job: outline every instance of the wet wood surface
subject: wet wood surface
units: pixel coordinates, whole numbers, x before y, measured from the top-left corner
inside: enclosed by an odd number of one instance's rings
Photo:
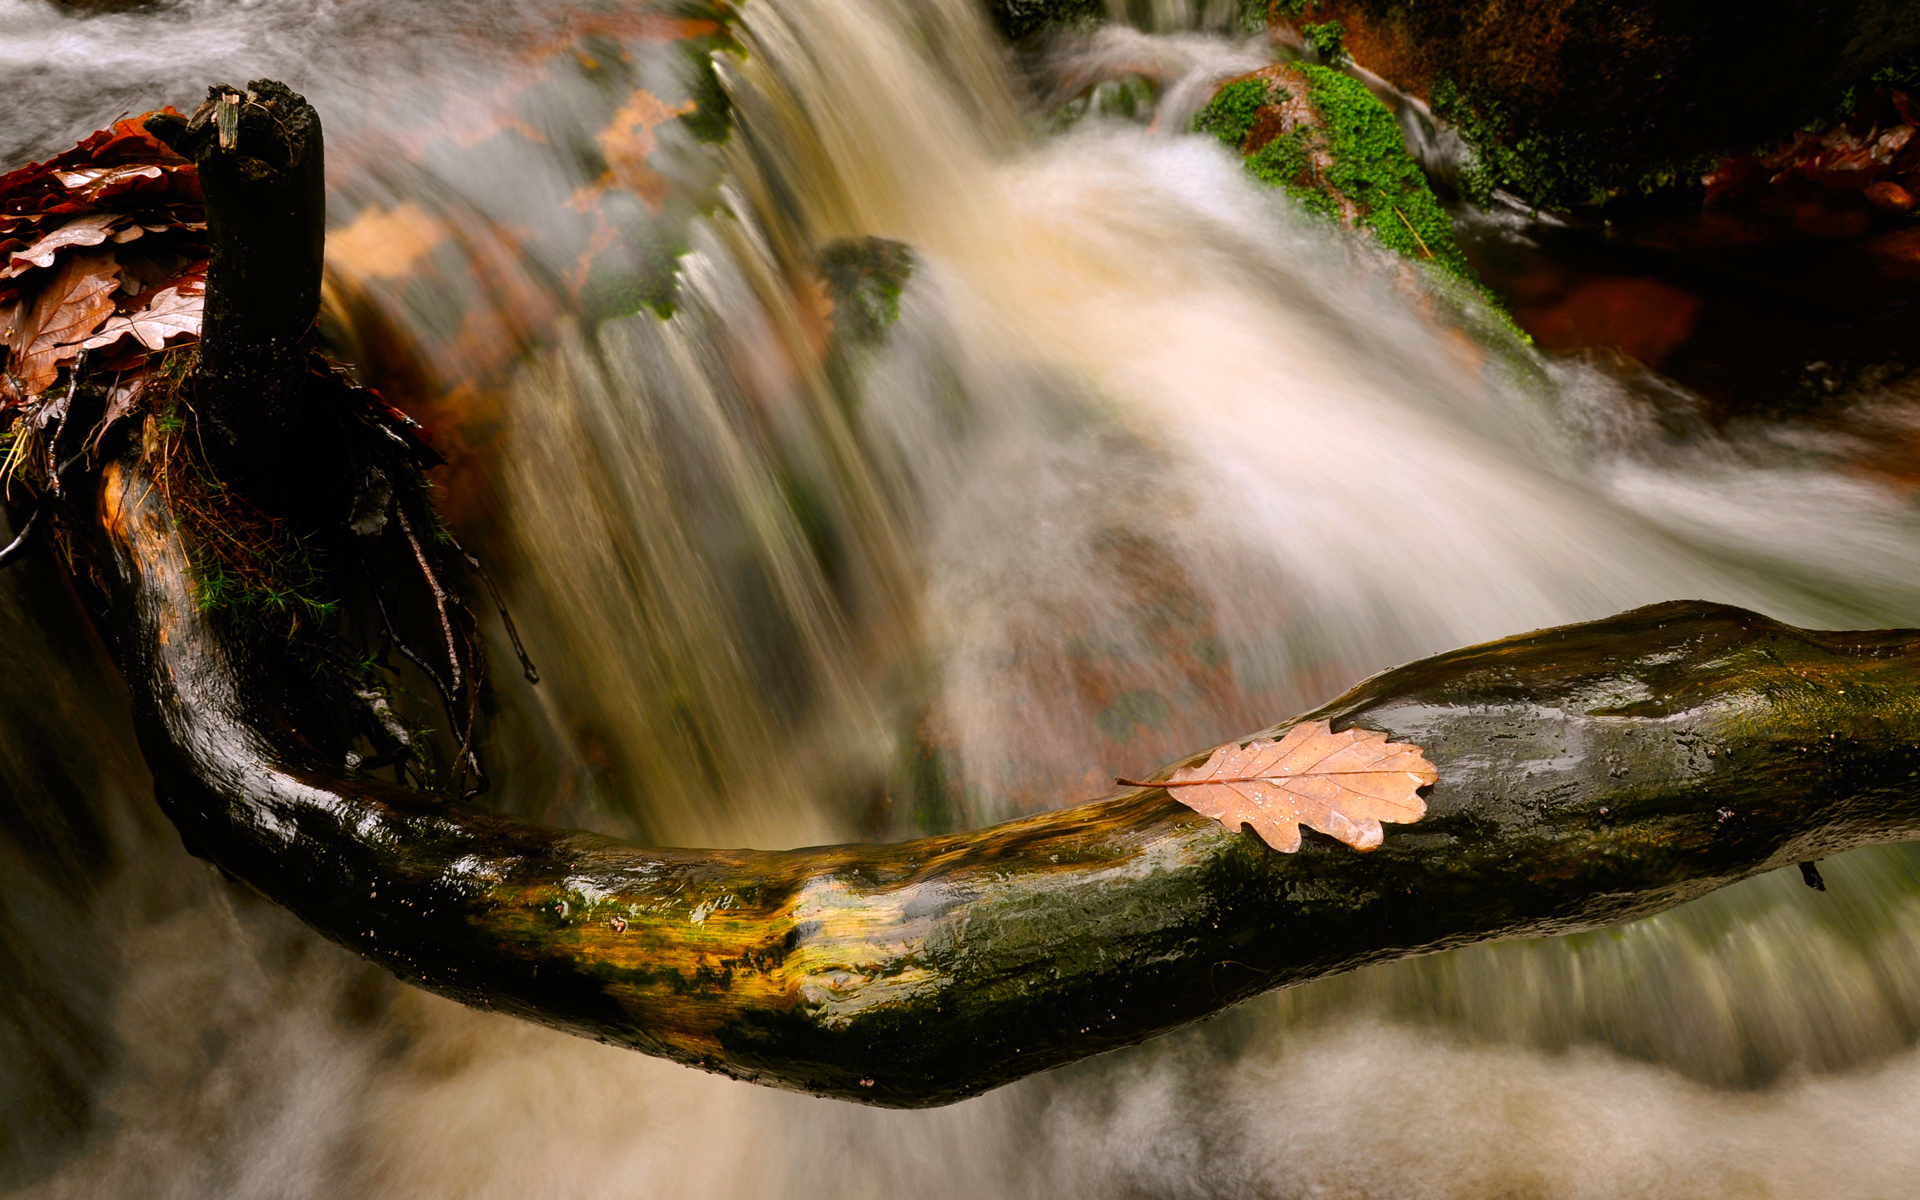
[[[595,834],[545,827],[369,779],[322,760],[298,731],[254,704],[244,663],[196,606],[179,535],[143,464],[129,456],[103,473],[99,517],[113,547],[122,659],[161,802],[191,846],[332,938],[413,983],[466,1003],[757,1082],[889,1106],[935,1105],[1178,1027],[1260,992],[1385,960],[1478,941],[1589,929],[1649,914],[1752,874],[1862,845],[1920,836],[1920,633],[1814,633],[1725,606],[1677,602],[1444,654],[1383,673],[1309,715],[1421,745],[1439,772],[1421,823],[1389,828],[1383,847],[1365,855],[1312,833],[1297,854],[1281,854],[1148,788],[973,832],[903,843],[779,851],[650,849]]]

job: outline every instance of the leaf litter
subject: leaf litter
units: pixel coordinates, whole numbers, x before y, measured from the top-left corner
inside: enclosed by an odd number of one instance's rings
[[[194,166],[146,132],[143,116],[121,120],[57,157],[0,176],[0,382],[0,442],[22,417],[31,425],[54,402],[62,369],[77,369],[83,352],[98,351],[88,366],[118,372],[111,389],[123,402],[109,405],[102,426],[126,414],[148,367],[147,354],[197,339],[202,324],[207,247],[200,185]]]

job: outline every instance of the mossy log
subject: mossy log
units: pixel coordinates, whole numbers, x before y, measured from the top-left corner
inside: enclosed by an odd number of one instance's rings
[[[130,454],[103,473],[99,514],[116,559],[114,611],[142,744],[163,806],[195,850],[398,977],[463,1002],[757,1082],[889,1106],[940,1104],[1187,1024],[1256,993],[1377,962],[1477,941],[1584,930],[1652,913],[1752,874],[1862,845],[1920,836],[1920,632],[1805,632],[1726,606],[1676,602],[1445,654],[1383,673],[1309,715],[1421,745],[1440,773],[1425,817],[1366,855],[1312,835],[1298,854],[1282,855],[1147,788],[978,831],[905,843],[783,851],[647,849],[605,836],[539,826],[348,773],[255,703],[247,666],[197,605],[174,521],[143,463]]]

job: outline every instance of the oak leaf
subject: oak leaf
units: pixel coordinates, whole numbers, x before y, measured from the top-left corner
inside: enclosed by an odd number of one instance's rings
[[[59,367],[77,358],[81,341],[93,333],[114,312],[113,292],[120,286],[119,268],[110,254],[92,249],[67,256],[57,273],[36,298],[25,320],[18,323],[14,333],[14,359],[10,371],[17,379],[26,398],[35,396],[55,380]]]
[[[1202,765],[1177,769],[1167,780],[1135,785],[1164,787],[1178,801],[1233,828],[1246,823],[1270,846],[1288,854],[1299,849],[1302,823],[1362,851],[1378,847],[1383,839],[1382,822],[1408,823],[1419,820],[1427,809],[1416,789],[1436,783],[1439,774],[1416,745],[1388,742],[1384,734],[1355,728],[1335,733],[1324,719],[1299,723],[1278,740],[1256,738],[1243,746],[1232,742],[1217,747]]]
[[[204,265],[199,271],[187,275],[156,292],[142,309],[110,318],[93,336],[80,343],[83,349],[95,349],[109,345],[130,334],[149,350],[160,350],[169,339],[181,335],[198,335],[201,329],[205,295]]]
[[[693,99],[670,105],[646,91],[637,89],[595,139],[608,165],[606,170],[593,183],[575,191],[568,204],[579,212],[589,211],[608,188],[621,188],[640,196],[655,213],[660,211],[671,189],[671,183],[648,163],[659,142],[654,129],[697,110]]]
[[[68,246],[81,247],[97,245],[107,240],[115,231],[115,226],[128,220],[123,215],[114,213],[92,213],[76,217],[39,236],[31,244],[10,253],[8,262],[0,271],[0,279],[10,278],[36,268],[51,267],[60,249]]]
[[[111,166],[96,165],[65,170],[55,170],[51,173],[65,188],[81,192],[85,198],[92,199],[93,195],[107,186],[124,180],[160,178],[166,169],[159,165],[148,163],[131,163]]]

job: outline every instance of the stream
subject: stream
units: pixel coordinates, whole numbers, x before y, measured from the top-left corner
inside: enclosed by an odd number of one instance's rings
[[[1789,418],[1724,422],[1687,389],[1618,356],[1540,351],[1473,294],[1405,272],[1255,184],[1217,141],[1184,131],[1215,83],[1272,60],[1272,46],[1173,0],[1122,25],[1011,55],[972,0],[747,0],[727,31],[700,12],[530,0],[170,0],[112,12],[0,0],[1,167],[48,156],[121,113],[195,104],[207,83],[277,77],[308,96],[327,123],[330,347],[433,431],[447,517],[498,575],[542,681],[526,684],[493,617],[492,804],[531,818],[669,845],[783,847],[950,832],[1087,800],[1178,756],[1309,708],[1384,667],[1454,647],[1676,597],[1724,601],[1815,628],[1920,626],[1920,514],[1857,429]],[[1900,845],[1823,862],[1824,894],[1781,871],[1613,931],[1451,950],[1264,996],[1187,1030],[934,1111],[884,1112],[731,1082],[409,990],[188,854],[153,802],[114,669],[51,553],[0,574],[0,1191],[18,1197],[1117,1197],[1866,1197],[1910,1194],[1920,1131],[1920,852]],[[1461,214],[1486,244],[1533,245],[1513,214]],[[1843,403],[1897,422],[1897,397],[1865,391]],[[733,123],[724,141],[693,112],[722,94]]]

